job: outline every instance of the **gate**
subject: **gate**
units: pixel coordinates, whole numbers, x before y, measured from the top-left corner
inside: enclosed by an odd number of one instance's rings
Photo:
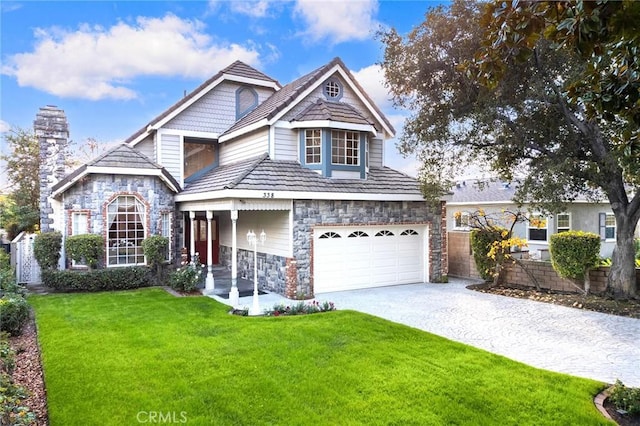
[[[25,232],[21,232],[12,242],[12,262],[16,269],[16,278],[18,283],[23,284],[34,284],[41,283],[40,268],[35,258],[33,247],[36,234],[29,234]]]

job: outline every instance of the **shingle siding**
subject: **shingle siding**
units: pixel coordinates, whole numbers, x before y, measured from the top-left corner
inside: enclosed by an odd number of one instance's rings
[[[369,167],[382,167],[384,163],[384,146],[383,148],[384,140],[375,138],[377,139],[369,139]]]
[[[195,131],[215,133],[220,134],[236,122],[236,90],[242,86],[236,83],[224,82],[190,106],[179,115],[167,123],[163,128],[170,129]],[[258,103],[261,103],[271,95],[273,91],[269,89],[257,87],[252,87],[258,93]]]
[[[154,142],[153,136],[150,136],[145,139],[135,146],[135,149],[154,161],[157,161],[156,148]]]

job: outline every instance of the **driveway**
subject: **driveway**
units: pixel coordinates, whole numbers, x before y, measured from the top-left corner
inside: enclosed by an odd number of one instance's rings
[[[477,292],[465,288],[473,281],[451,279],[448,284],[415,284],[360,290],[326,293],[319,295],[316,300],[334,302],[338,310],[350,309],[370,314],[454,340],[540,368],[610,383],[619,378],[626,386],[640,387],[640,319],[633,319],[527,300]],[[276,303],[293,303],[277,294],[267,294],[259,297],[261,309],[272,307]],[[241,297],[240,306],[252,306],[252,297]],[[228,305],[228,299],[214,298]]]
[[[451,279],[448,284],[414,284],[363,290],[327,293],[317,296],[318,301],[333,301],[338,309],[352,309],[403,324],[498,354],[539,368],[612,383],[618,378],[627,386],[640,387],[640,320],[559,306],[535,301],[482,293],[466,289],[472,282],[458,279]]]

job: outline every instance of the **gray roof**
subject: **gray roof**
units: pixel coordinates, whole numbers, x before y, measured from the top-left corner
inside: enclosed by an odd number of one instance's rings
[[[213,82],[221,77],[225,74],[233,75],[261,80],[281,86],[278,82],[265,74],[246,64],[240,61],[235,61],[230,65],[223,69],[207,80],[186,96],[181,99],[176,103],[149,122],[126,140],[125,143],[131,142],[146,132],[148,127],[160,121],[187,102],[200,93]]]
[[[517,188],[517,182],[510,183],[497,180],[472,180],[460,182],[451,190],[452,194],[451,198],[447,201],[448,204],[463,203],[485,203],[510,202],[513,198]]]
[[[326,178],[311,170],[303,167],[295,161],[272,160],[265,154],[251,160],[225,165],[212,170],[197,181],[187,186],[181,194],[192,194],[229,189],[248,190],[312,192],[407,194],[413,196],[421,194],[418,181],[410,176],[386,167],[371,167],[367,179],[344,179]]]
[[[373,125],[373,123],[369,121],[364,117],[352,106],[341,102],[329,102],[318,98],[317,102],[308,107],[292,120],[295,121],[301,121],[324,120],[335,121],[349,123],[369,125]]]
[[[360,90],[388,127],[393,131],[395,131],[392,125],[366,93],[351,74],[340,58],[336,57],[330,62],[305,75],[286,85],[272,95],[248,114],[239,120],[220,136],[228,134],[265,119],[269,120],[273,118],[281,111],[297,99],[305,90],[311,86],[326,72],[336,65],[340,65],[349,75],[354,83]]]
[[[176,180],[160,165],[154,162],[142,153],[126,144],[122,144],[115,147],[92,160],[78,168],[58,182],[52,188],[53,193],[71,182],[77,177],[85,173],[89,167],[120,168],[131,168],[140,170],[140,175],[145,175],[144,170],[160,170],[163,175],[177,190],[180,187]]]

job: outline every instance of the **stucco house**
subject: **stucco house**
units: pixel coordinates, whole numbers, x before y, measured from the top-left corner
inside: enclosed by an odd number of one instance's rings
[[[255,68],[236,60],[134,133],[121,145],[51,183],[42,225],[62,232],[64,237],[81,233],[102,233],[106,242],[104,263],[108,268],[145,263],[140,241],[151,235],[166,235],[171,241],[170,261],[177,262],[182,247],[208,265],[206,291],[212,291],[215,285],[211,265],[224,265],[230,269],[234,283],[238,276],[252,277],[253,255],[246,237],[249,231],[266,234],[265,244],[257,244],[260,288],[292,297],[338,290],[366,288],[386,285],[438,281],[446,272],[446,236],[443,204],[431,208],[423,199],[416,179],[383,165],[385,142],[394,136],[394,128],[338,57],[330,62],[284,86]]]
[[[549,239],[552,234],[569,230],[580,230],[597,234],[601,237],[600,257],[611,257],[616,242],[616,223],[614,215],[607,200],[597,202],[584,198],[576,200],[567,206],[564,212],[551,215],[543,215],[526,204],[520,207],[520,211],[525,212],[529,220],[516,224],[514,228],[514,234],[526,240],[528,245],[527,249],[535,257],[548,258]],[[503,210],[510,211],[518,211],[518,206],[512,201],[517,188],[517,182],[504,182],[497,179],[485,179],[480,186],[476,181],[466,181],[457,183],[452,190],[452,194],[447,202],[447,229],[451,232],[466,232],[470,231],[469,222],[469,215],[482,209],[488,215],[500,215]]]

